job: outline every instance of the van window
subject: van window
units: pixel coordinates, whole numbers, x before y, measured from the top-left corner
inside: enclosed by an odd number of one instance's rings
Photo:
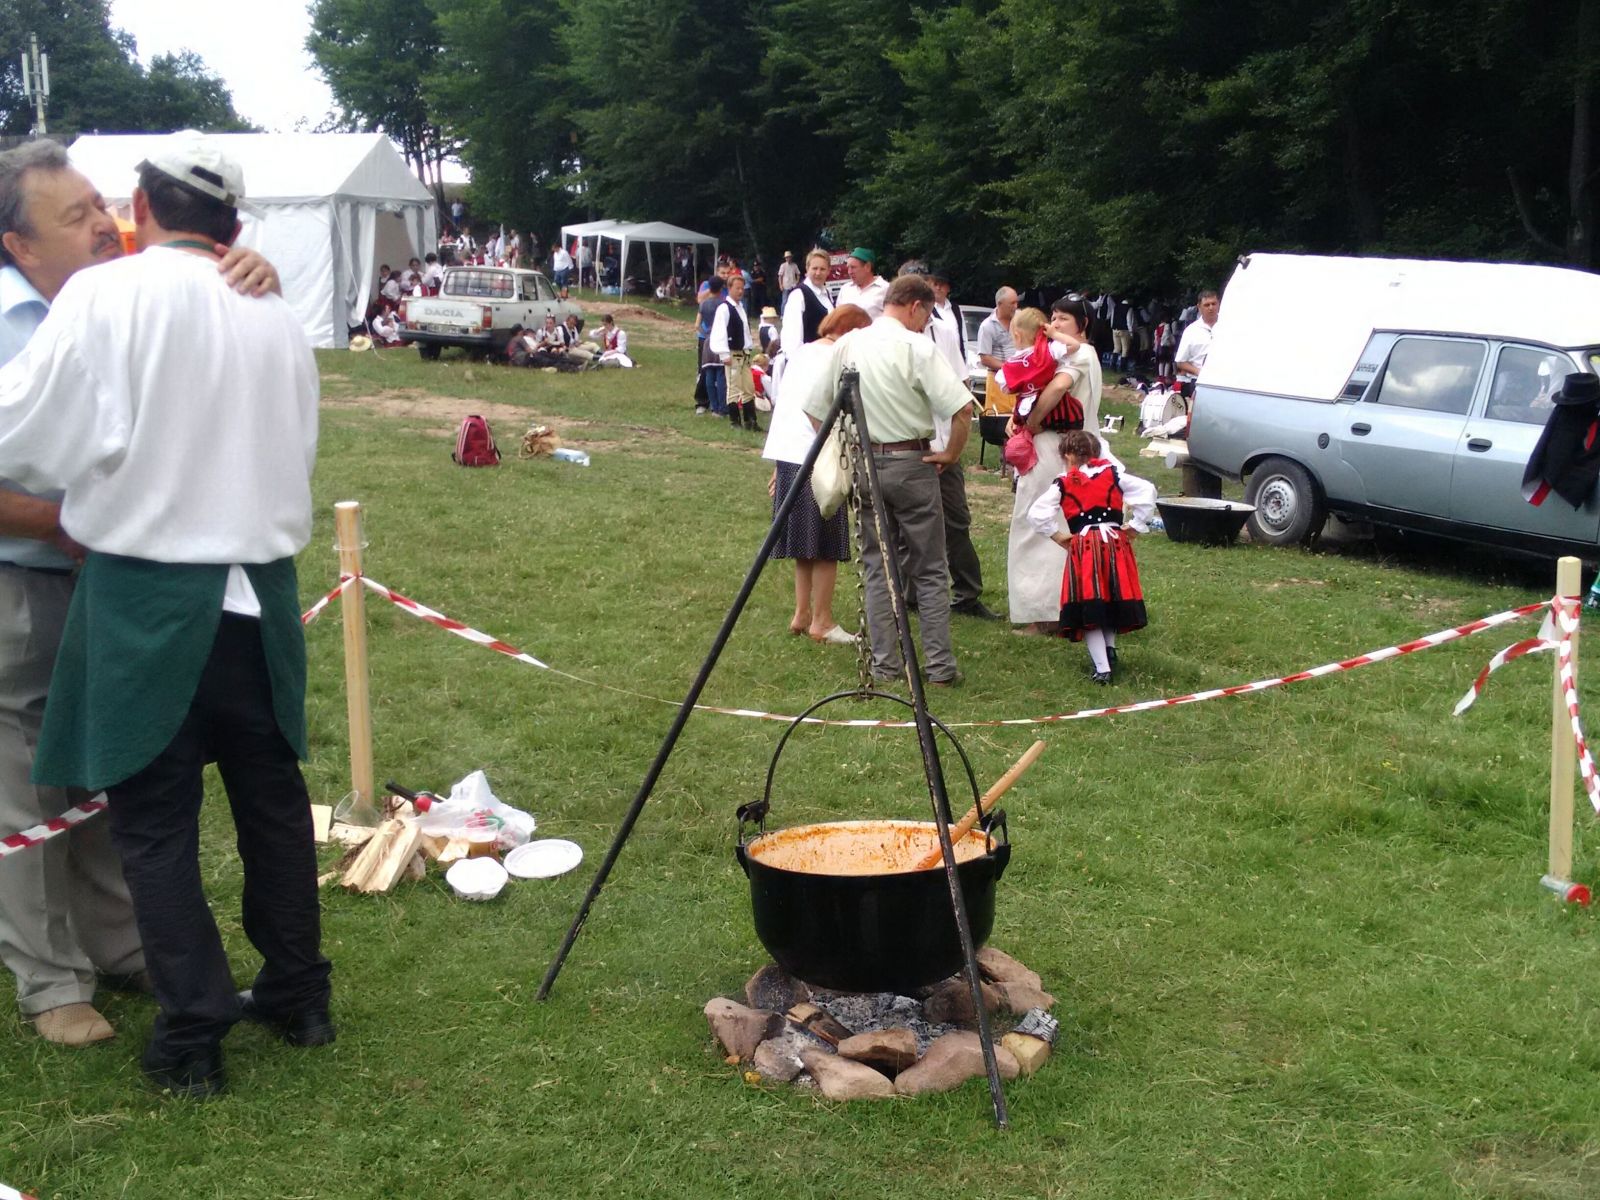
[[[1487,350],[1483,343],[1408,337],[1397,341],[1390,355],[1375,402],[1386,405],[1461,415],[1468,413]]]
[[[1532,347],[1507,345],[1499,351],[1485,415],[1490,419],[1544,425],[1553,406],[1550,394],[1559,389],[1566,374],[1570,373],[1573,365],[1567,355]]]
[[[535,276],[537,291],[537,299],[544,301],[553,301],[557,299],[553,286],[541,273]]]
[[[511,299],[513,295],[513,282],[510,274],[502,271],[490,270],[459,269],[448,272],[441,291],[449,295],[495,299]]]

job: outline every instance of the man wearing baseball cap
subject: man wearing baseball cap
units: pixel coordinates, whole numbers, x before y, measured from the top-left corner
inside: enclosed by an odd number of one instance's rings
[[[29,850],[0,859],[0,960],[15,975],[17,1005],[42,1039],[64,1046],[84,1046],[112,1038],[116,1032],[94,1005],[97,984],[145,989],[144,957],[125,881],[105,817],[96,817]],[[0,479],[0,607],[7,636],[0,637],[0,834],[48,823],[86,796],[32,784],[31,773],[45,699],[82,549],[60,529],[60,492],[36,494]],[[20,353],[42,322],[63,283],[83,268],[121,256],[122,245],[115,221],[92,182],[73,168],[63,146],[38,139],[0,154],[0,366]],[[280,289],[275,269],[254,250],[235,246],[218,266],[231,284],[250,296]]]
[[[854,304],[865,310],[874,321],[883,316],[886,296],[889,290],[889,283],[875,272],[875,253],[869,248],[859,246],[852,250],[846,260],[846,268],[849,274],[849,281],[844,284],[837,297],[836,304]]]
[[[295,1045],[323,1045],[335,1036],[328,1012],[330,966],[321,953],[315,854],[307,795],[296,759],[305,755],[305,657],[293,557],[308,541],[319,388],[316,367],[298,320],[281,298],[246,299],[229,289],[217,271],[216,245],[234,241],[246,190],[241,170],[216,144],[190,131],[170,136],[141,165],[132,203],[139,254],[81,272],[66,282],[26,349],[0,372],[0,474],[30,488],[64,488],[60,525],[87,553],[66,619],[34,765],[35,782],[104,790],[159,1010],[141,1066],[156,1086],[196,1099],[225,1089],[221,1039],[241,1016],[260,1020]],[[226,955],[201,884],[198,849],[203,767],[216,761],[233,811],[244,874],[243,928],[264,959],[252,992],[235,993]]]

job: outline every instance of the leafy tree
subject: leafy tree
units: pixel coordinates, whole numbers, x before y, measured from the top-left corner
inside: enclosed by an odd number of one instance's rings
[[[579,163],[568,94],[560,65],[562,50],[556,34],[564,18],[555,0],[434,0],[443,50],[425,84],[425,93],[438,120],[456,142],[472,174],[471,210],[520,229],[547,230],[546,237],[579,209],[584,197],[573,181]]]
[[[209,70],[198,55],[189,50],[176,55],[159,55],[152,61],[145,80],[143,107],[143,126],[153,130],[172,130],[189,128],[215,132],[248,132],[256,129],[235,112],[230,91],[219,77]]]
[[[440,41],[434,10],[423,0],[314,0],[309,9],[313,26],[306,43],[349,127],[386,133],[395,141],[422,181],[431,184],[442,205],[441,163],[454,148],[444,140],[423,95],[423,83],[439,59]]]
[[[46,121],[51,134],[93,130],[122,131],[141,128],[143,73],[133,55],[133,40],[111,29],[108,0],[0,0],[0,134],[28,134],[34,122],[33,105],[23,97],[20,60],[33,33],[38,35],[41,50],[48,56],[51,91]]]

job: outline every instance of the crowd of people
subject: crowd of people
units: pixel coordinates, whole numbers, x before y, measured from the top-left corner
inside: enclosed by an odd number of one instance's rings
[[[795,603],[789,630],[832,645],[867,637],[874,678],[898,680],[905,667],[888,591],[886,553],[895,554],[909,607],[918,612],[925,677],[933,685],[954,685],[962,680],[951,635],[951,614],[999,621],[983,601],[983,569],[973,544],[961,457],[972,423],[965,337],[947,273],[914,260],[902,265],[892,281],[880,274],[872,250],[857,246],[847,258],[848,280],[834,297],[826,287],[831,257],[819,249],[780,274],[782,313],[766,351],[765,388],[773,412],[763,455],[775,464],[768,485],[775,512],[793,490],[800,488],[774,555],[795,560]],[[1154,488],[1128,471],[1098,434],[1102,379],[1095,303],[1071,292],[1044,310],[1020,307],[1016,290],[1003,286],[980,330],[976,351],[986,370],[985,412],[1006,415],[1006,458],[1016,478],[1006,564],[1010,622],[1018,636],[1067,638],[1087,644],[1092,680],[1106,685],[1115,679],[1117,635],[1143,627],[1147,617],[1132,544],[1154,516]],[[798,470],[848,368],[855,372],[868,427],[863,433],[878,481],[877,495],[869,494],[858,462],[859,531],[866,588],[866,629],[854,635],[835,620],[832,597],[839,563],[850,556],[850,533],[838,511],[826,519]],[[723,333],[741,324],[743,280],[733,273],[706,281],[698,409],[745,423],[724,396],[751,341]],[[1207,334],[1217,306],[1207,292],[1196,307]],[[1194,357],[1204,362],[1204,336],[1196,334]]]

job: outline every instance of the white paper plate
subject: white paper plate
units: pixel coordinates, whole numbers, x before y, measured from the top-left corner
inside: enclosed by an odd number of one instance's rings
[[[511,875],[521,879],[550,878],[563,874],[573,869],[582,861],[583,851],[576,843],[562,839],[540,839],[526,844],[511,851],[505,858],[505,868]]]
[[[463,899],[482,901],[493,899],[503,888],[507,880],[507,873],[504,867],[491,857],[461,859],[450,866],[445,875],[446,883]]]

